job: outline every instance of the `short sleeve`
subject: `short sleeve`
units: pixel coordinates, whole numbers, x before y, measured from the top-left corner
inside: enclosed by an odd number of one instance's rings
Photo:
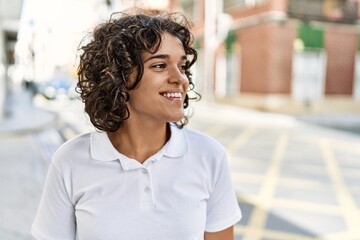
[[[212,191],[208,200],[207,211],[207,217],[205,231],[208,232],[215,232],[223,230],[234,225],[240,220],[242,216],[240,208],[238,204],[234,188],[232,182],[230,172],[225,152],[220,162],[216,167],[217,168]]]
[[[65,188],[64,179],[61,173],[52,162],[50,165],[45,183],[43,194],[31,230],[32,235],[38,240],[75,240],[75,218],[74,207]]]

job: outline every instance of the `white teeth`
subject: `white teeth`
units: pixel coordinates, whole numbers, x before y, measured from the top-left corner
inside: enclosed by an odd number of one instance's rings
[[[181,93],[177,92],[178,93],[163,93],[163,96],[169,98],[181,98]]]

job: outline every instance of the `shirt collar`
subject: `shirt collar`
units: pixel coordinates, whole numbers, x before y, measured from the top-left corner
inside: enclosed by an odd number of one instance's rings
[[[180,129],[174,124],[172,123],[170,124],[171,136],[169,140],[165,146],[164,152],[163,154],[168,157],[173,158],[179,157],[185,155],[188,149],[188,144],[185,136],[184,129]]]
[[[93,132],[91,133],[90,144],[90,149],[92,158],[96,160],[105,161],[110,161],[117,160],[119,157],[116,151],[106,133],[107,132]]]
[[[118,160],[122,161],[125,156],[119,153],[113,146],[106,132],[94,132],[91,134],[90,145],[90,149],[92,158],[96,160],[103,161],[111,161]],[[170,124],[171,136],[169,140],[160,151],[150,158],[154,160],[159,160],[163,156],[174,158],[182,156],[187,152],[188,146],[184,131],[183,129],[179,129],[175,124]]]

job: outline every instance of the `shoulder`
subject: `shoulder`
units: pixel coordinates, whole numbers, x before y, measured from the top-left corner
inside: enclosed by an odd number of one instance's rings
[[[90,146],[90,139],[91,133],[85,133],[78,136],[67,141],[59,147],[59,149],[54,153],[52,161],[56,164],[61,164],[68,161],[71,161],[80,157],[89,152]]]
[[[54,156],[71,153],[72,154],[77,151],[81,150],[82,152],[84,149],[85,148],[90,147],[90,137],[91,133],[85,133],[78,136],[67,141],[63,144],[60,147],[60,148],[56,151]]]
[[[215,152],[217,156],[225,154],[225,150],[222,144],[212,137],[196,130],[189,128],[184,128],[182,129],[187,140],[189,147],[195,150],[200,151],[206,151],[206,152],[215,154]]]

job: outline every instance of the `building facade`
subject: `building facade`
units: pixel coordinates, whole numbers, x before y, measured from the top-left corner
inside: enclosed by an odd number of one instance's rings
[[[17,35],[19,23],[20,16],[22,7],[22,0],[14,0],[12,1],[0,0],[0,118],[5,117],[5,103],[8,96],[10,81],[9,76],[11,75],[12,67],[15,63],[14,53],[15,49],[15,44],[17,40]]]
[[[204,11],[207,4],[216,4],[218,11],[213,13],[216,27],[214,35],[223,28],[227,28],[227,37],[216,45],[214,67],[210,67],[214,72],[211,79],[206,73],[197,74],[200,78],[205,77],[206,81],[214,81],[206,84],[212,88],[203,88],[203,91],[213,91],[217,99],[229,101],[242,105],[267,110],[288,109],[305,108],[314,107],[326,104],[327,110],[332,110],[333,100],[336,99],[343,102],[342,107],[348,106],[353,109],[357,107],[360,100],[359,47],[359,21],[360,5],[358,0],[231,0],[217,1],[182,1],[185,10],[195,21],[194,33],[204,58],[208,49],[206,43],[209,39],[206,35],[208,11]],[[223,15],[230,17],[229,27],[222,24],[221,19]]]

